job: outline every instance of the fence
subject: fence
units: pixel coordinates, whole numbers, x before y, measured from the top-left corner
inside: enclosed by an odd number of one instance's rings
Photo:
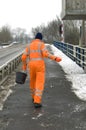
[[[21,61],[21,54],[17,56],[12,59],[7,63],[6,63],[0,67],[0,85],[6,80],[8,76],[18,65]]]
[[[54,43],[53,43],[55,47],[57,47],[59,49],[69,57],[73,60],[81,67],[86,71],[86,48],[84,48],[74,45],[66,43],[58,42],[54,41]]]

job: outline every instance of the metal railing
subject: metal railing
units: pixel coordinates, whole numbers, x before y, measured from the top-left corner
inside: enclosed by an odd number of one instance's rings
[[[0,67],[0,85],[6,80],[9,74],[11,74],[12,71],[15,70],[15,69],[21,61],[21,54],[17,56],[12,59],[8,62],[1,66]]]
[[[57,47],[59,49],[74,61],[81,67],[86,71],[86,48],[84,48],[74,45],[68,43],[58,42],[54,41],[54,43],[53,43],[55,47]]]

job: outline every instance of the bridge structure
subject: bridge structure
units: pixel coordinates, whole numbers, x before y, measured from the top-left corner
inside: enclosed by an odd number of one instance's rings
[[[72,82],[66,78],[70,76],[68,74],[63,71],[62,67],[57,63],[56,62],[49,59],[45,59],[46,67],[46,74],[45,87],[42,100],[42,108],[35,109],[30,95],[29,84],[30,79],[28,74],[25,84],[22,85],[18,84],[12,83],[11,90],[12,91],[10,95],[6,100],[6,96],[2,101],[0,99],[0,106],[1,108],[1,103],[4,103],[3,104],[2,108],[0,111],[0,129],[3,130],[47,130],[58,130],[56,129],[63,130],[85,130],[86,128],[86,119],[85,115],[86,111],[86,102],[78,98],[73,91],[72,86]],[[55,46],[68,54],[69,54],[70,58],[75,59],[77,58],[72,55],[73,50],[71,45],[67,45],[60,42],[60,43],[56,41],[56,42],[53,43],[54,45]],[[21,63],[19,66],[17,65],[16,71],[21,71]],[[47,49],[52,53],[51,45],[47,45]],[[10,77],[14,77],[12,73]],[[1,90],[0,92],[5,91],[2,89]],[[5,82],[7,85],[8,80]],[[77,76],[77,74],[74,75]],[[82,75],[84,74],[79,74]],[[9,80],[9,75],[8,78]]]
[[[79,45],[82,47],[86,47],[86,37],[85,39],[86,35],[86,0],[62,0],[62,10],[61,17],[63,21],[66,20],[77,20],[81,22],[79,22],[80,34],[80,41]]]
[[[60,50],[74,61],[81,67],[85,70],[83,71],[86,71],[86,48],[80,47],[81,46],[71,45],[71,44],[58,41],[54,41],[53,44],[56,48],[60,49]],[[9,58],[9,54],[8,57],[9,61],[7,61],[3,64],[0,66],[0,85],[7,79],[8,75],[9,75],[14,71],[21,61],[21,56],[23,52],[25,45],[23,45],[22,49],[21,47],[21,50],[19,46],[20,51],[18,49],[17,53],[19,51],[19,53],[15,55],[10,59]],[[2,57],[1,57],[2,61],[1,59],[2,62],[4,58]],[[7,47],[8,51],[6,52],[9,52],[9,47],[8,49]],[[12,50],[12,47],[11,48]],[[1,52],[2,54],[2,51]]]

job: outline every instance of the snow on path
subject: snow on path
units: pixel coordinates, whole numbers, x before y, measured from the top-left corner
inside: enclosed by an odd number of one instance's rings
[[[62,57],[62,61],[58,63],[62,66],[62,67],[64,71],[66,74],[67,79],[72,82],[72,88],[71,88],[73,92],[77,95],[77,97],[84,101],[86,101],[86,74],[83,69],[72,60],[68,57],[61,51],[55,47],[56,46],[51,45],[52,50],[54,54],[54,55]]]

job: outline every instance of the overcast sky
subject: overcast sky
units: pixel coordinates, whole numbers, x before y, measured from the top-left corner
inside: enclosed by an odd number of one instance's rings
[[[56,16],[60,17],[62,5],[62,0],[0,0],[0,27],[4,26],[5,25],[10,25],[12,29],[15,28],[19,27],[24,28],[25,28],[29,33],[32,27],[36,27],[41,25],[43,24],[48,25],[46,24],[54,19],[56,19]]]

